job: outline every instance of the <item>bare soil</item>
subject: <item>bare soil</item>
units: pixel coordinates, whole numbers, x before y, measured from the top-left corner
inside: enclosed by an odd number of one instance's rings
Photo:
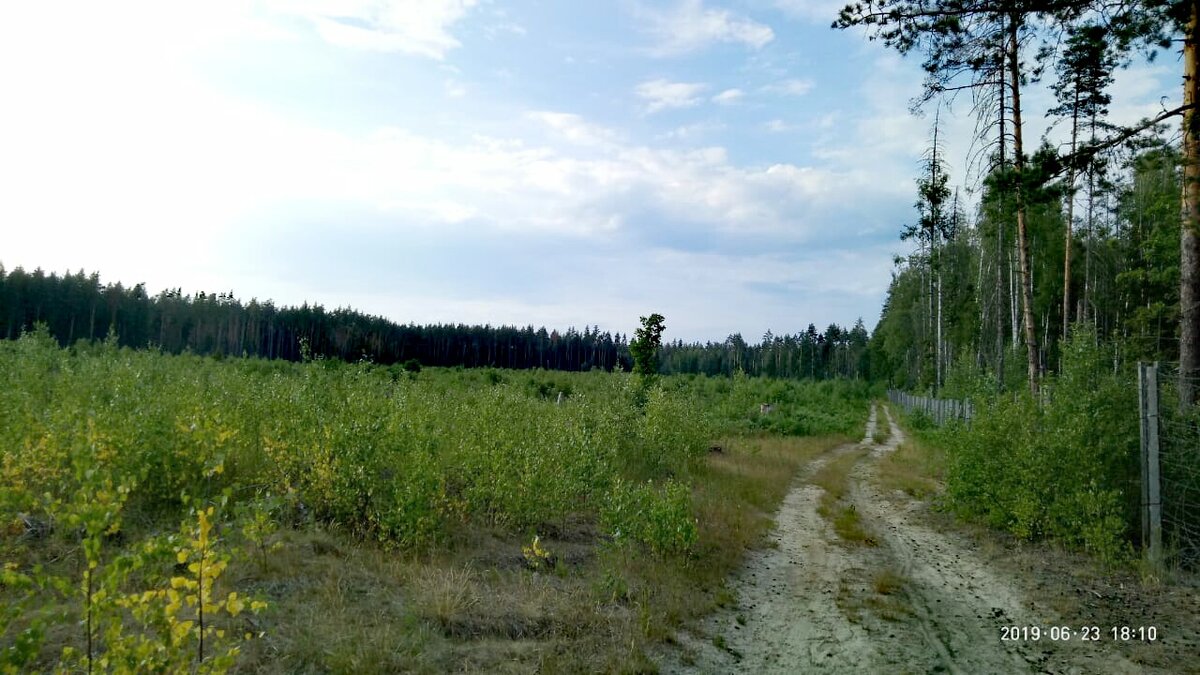
[[[965,673],[1196,673],[1200,642],[1200,606],[1195,586],[1183,583],[1145,588],[1127,574],[1097,572],[1091,563],[1046,547],[1016,546],[995,532],[963,526],[899,491],[884,495],[873,478],[879,459],[897,448],[904,436],[885,408],[880,416],[873,408],[862,442],[840,447],[809,463],[782,504],[767,548],[752,553],[744,566],[729,582],[737,602],[676,635],[672,645],[657,655],[663,673],[808,673],[812,672]],[[823,491],[808,479],[833,459],[868,447],[869,451],[851,470],[845,500],[871,535],[862,541],[842,541],[817,509]],[[1113,626],[1156,626],[1159,639],[1153,643],[1121,643],[1112,639]],[[1071,639],[1050,639],[1051,626],[1069,626]],[[888,424],[888,442],[874,443],[876,423]],[[1097,626],[1099,640],[1084,640],[1080,634],[1084,626]],[[1039,640],[1019,627],[1040,628]]]

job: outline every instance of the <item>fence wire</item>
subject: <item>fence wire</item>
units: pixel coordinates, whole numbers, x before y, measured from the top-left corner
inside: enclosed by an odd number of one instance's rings
[[[1182,411],[1179,406],[1178,389],[1181,382],[1177,366],[1173,364],[1160,364],[1158,373],[1159,391],[1159,430],[1162,515],[1164,543],[1168,551],[1177,554],[1180,563],[1189,568],[1200,567],[1200,406],[1193,406],[1190,410]],[[1194,390],[1200,391],[1200,378],[1187,378]]]

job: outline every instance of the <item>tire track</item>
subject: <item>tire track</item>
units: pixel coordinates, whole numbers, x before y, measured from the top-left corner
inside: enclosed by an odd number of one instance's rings
[[[900,446],[904,436],[885,406],[882,417],[873,405],[861,443],[844,445],[812,461],[783,501],[767,548],[752,553],[740,572],[729,581],[738,605],[719,611],[702,624],[677,634],[675,647],[660,655],[660,670],[667,673],[860,673],[864,672],[1035,673],[1136,673],[1144,671],[1099,644],[1002,641],[1002,626],[1050,626],[1054,617],[1037,617],[1018,584],[985,562],[967,539],[931,528],[918,517],[922,504],[906,497],[885,498],[873,480],[880,459]],[[872,451],[851,470],[846,499],[859,514],[877,546],[842,542],[817,510],[823,490],[808,481],[829,462],[867,446]],[[883,445],[872,442],[877,423],[887,423],[891,438]],[[881,574],[894,574],[895,584],[884,587]]]
[[[1003,641],[1000,634],[1004,626],[1048,626],[1058,622],[1032,612],[1020,587],[984,562],[970,543],[919,523],[915,515],[921,504],[904,496],[898,500],[885,499],[871,478],[878,469],[877,460],[896,449],[905,437],[885,407],[891,437],[887,443],[874,447],[870,461],[859,465],[851,495],[854,503],[879,536],[882,556],[896,566],[906,581],[903,596],[911,609],[921,636],[921,648],[915,642],[908,647],[910,663],[927,659],[930,651],[937,655],[935,667],[954,673],[1001,672],[1097,673],[1139,673],[1143,670],[1117,655],[1105,653],[1098,645],[1086,646],[1069,642],[1033,641]]]
[[[697,630],[684,632],[677,636],[687,655],[671,654],[662,663],[663,673],[728,673],[877,672],[880,659],[866,630],[847,619],[836,603],[841,579],[856,567],[856,558],[834,542],[836,535],[816,510],[822,490],[806,481],[810,476],[831,461],[862,446],[848,443],[812,461],[782,504],[767,548],[752,554],[740,573],[731,580],[730,588],[739,600],[736,608],[718,613]],[[872,408],[866,439],[873,433],[876,413]]]

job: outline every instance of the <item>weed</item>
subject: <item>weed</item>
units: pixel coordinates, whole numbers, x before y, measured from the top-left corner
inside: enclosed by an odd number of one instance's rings
[[[874,538],[865,528],[860,515],[853,504],[847,503],[846,496],[849,489],[849,474],[857,464],[867,453],[866,449],[860,448],[845,453],[825,463],[811,478],[811,482],[824,489],[817,506],[818,513],[829,522],[841,540],[845,542],[873,546],[877,543]]]
[[[880,595],[891,595],[902,589],[904,582],[904,578],[892,568],[888,567],[880,570],[876,572],[872,580],[873,590]]]

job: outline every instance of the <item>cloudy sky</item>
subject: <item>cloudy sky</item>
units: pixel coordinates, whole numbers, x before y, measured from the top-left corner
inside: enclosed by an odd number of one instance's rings
[[[151,293],[178,286],[186,292],[233,290],[238,297],[349,306],[401,322],[452,322],[583,327],[631,333],[639,314],[665,314],[668,339],[719,340],[736,331],[751,338],[864,319],[872,328],[879,316],[902,224],[913,221],[914,177],[931,123],[908,112],[922,80],[915,61],[903,61],[860,33],[829,30],[839,3],[825,0],[699,0],[584,2],[472,0],[216,0],[192,2],[9,2],[0,13],[0,259],[6,268],[98,271],[105,282],[146,283]],[[1174,54],[1118,74],[1115,114],[1134,120],[1177,98],[1178,64]],[[954,180],[962,180],[972,124],[962,103],[946,117]],[[1026,134],[1037,138],[1047,123],[1032,113]]]

